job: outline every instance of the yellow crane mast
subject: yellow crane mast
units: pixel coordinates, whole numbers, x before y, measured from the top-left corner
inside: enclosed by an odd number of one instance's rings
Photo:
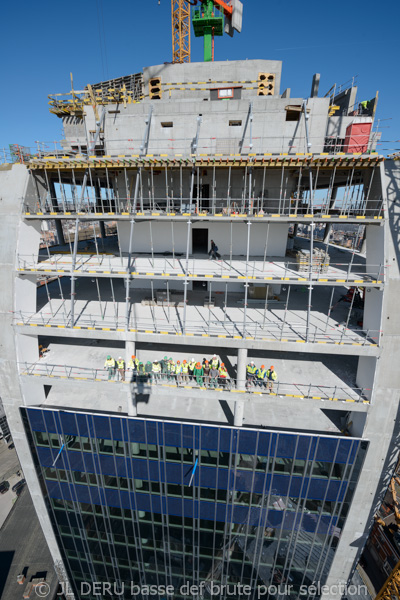
[[[190,53],[191,49],[190,40],[190,4],[188,0],[171,0],[172,22],[172,35],[173,63],[183,63],[190,62]]]

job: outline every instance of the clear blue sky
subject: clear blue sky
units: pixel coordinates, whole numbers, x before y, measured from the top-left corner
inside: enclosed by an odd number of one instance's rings
[[[68,4],[47,0],[37,2],[23,0],[3,3],[0,31],[3,51],[1,62],[2,82],[0,98],[0,149],[12,142],[33,147],[35,140],[60,140],[62,136],[61,120],[48,112],[47,94],[70,91],[70,74],[72,70],[75,89],[81,89],[87,84],[140,71],[145,66],[171,61],[171,0],[129,0],[89,0]],[[398,101],[400,97],[400,81],[398,65],[398,49],[400,10],[398,2],[384,0],[346,3],[311,0],[304,2],[284,1],[244,0],[243,33],[216,39],[216,60],[261,58],[283,60],[282,92],[287,86],[291,88],[292,96],[307,97],[310,92],[312,76],[315,72],[321,73],[320,95],[324,95],[334,83],[341,84],[358,74],[358,100],[370,99],[379,90],[377,118],[381,119],[382,143],[379,149],[384,155],[400,148],[400,121]],[[202,61],[202,41],[192,36],[192,61]]]

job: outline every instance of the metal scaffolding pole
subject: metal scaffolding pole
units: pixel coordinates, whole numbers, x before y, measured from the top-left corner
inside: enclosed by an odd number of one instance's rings
[[[76,263],[78,245],[79,231],[79,219],[76,219],[74,245],[71,268],[71,289],[70,293],[71,299],[71,328],[75,327],[74,326],[75,314],[74,316],[75,302],[75,282],[76,278],[74,274]]]
[[[152,265],[154,269],[154,249],[153,244],[152,227],[152,223],[153,222],[149,221],[150,243],[151,247]]]
[[[312,297],[312,284],[313,262],[313,258],[314,236],[314,223],[310,223],[310,248],[309,271],[309,281],[308,304],[307,310],[306,333],[306,342],[309,342],[310,318],[311,307]]]
[[[289,284],[288,289],[288,291],[285,305],[283,321],[282,322],[281,333],[280,338],[282,341],[283,331],[284,327],[286,323],[286,320],[288,305],[290,294],[291,287]]]
[[[184,303],[183,326],[183,334],[187,333],[186,332],[186,323],[187,301],[187,295],[188,279],[189,259],[190,237],[191,223],[190,218],[187,223],[187,235],[186,258],[185,270],[184,291]]]
[[[260,212],[262,212],[263,211],[264,203],[265,183],[266,175],[266,167],[264,167],[263,170],[262,186],[261,199],[261,203]]]
[[[230,206],[231,198],[230,194],[231,190],[231,166],[229,166],[228,171],[228,175],[227,194],[227,214],[230,215],[230,214],[231,204]]]
[[[335,290],[335,288],[333,285],[331,293],[329,306],[326,323],[324,333],[326,333],[329,321],[329,320],[333,305],[333,298]]]
[[[243,337],[246,337],[246,330],[247,310],[248,288],[249,284],[248,283],[248,267],[250,247],[250,231],[251,223],[249,220],[247,223],[248,232],[247,235],[247,239],[246,262],[246,271],[245,275],[246,279],[245,288],[244,308],[243,325]]]
[[[232,269],[232,262],[233,244],[233,223],[231,220],[230,225],[230,269]]]

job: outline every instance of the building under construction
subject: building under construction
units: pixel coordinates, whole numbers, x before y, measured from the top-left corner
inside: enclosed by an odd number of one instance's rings
[[[75,599],[96,597],[82,594],[82,582],[115,582],[129,599],[132,595],[125,583],[174,587],[173,598],[185,597],[182,585],[202,586],[195,598],[211,597],[214,586],[249,585],[249,599],[264,591],[264,598],[318,598],[320,593],[303,591],[314,582],[334,586],[351,578],[396,463],[399,428],[399,373],[393,366],[399,355],[400,321],[396,311],[399,294],[398,239],[400,164],[396,156],[386,160],[376,152],[373,125],[377,98],[358,104],[354,84],[319,94],[319,74],[312,77],[310,97],[300,98],[280,88],[281,62],[269,60],[160,64],[135,74],[50,96],[50,111],[63,121],[64,137],[60,148],[0,165],[2,310],[1,383],[3,402],[21,464],[60,579],[69,584]],[[167,355],[175,361],[215,355],[226,365],[230,381],[216,387],[170,378],[107,377],[106,357],[155,361]],[[274,365],[278,378],[271,387],[246,380],[247,365],[253,360],[257,367]],[[352,231],[346,246],[334,244],[334,230]],[[209,260],[210,242],[217,244],[217,260]],[[341,598],[332,588],[320,597]],[[218,597],[229,597],[226,586]],[[283,593],[278,584],[292,587]]]

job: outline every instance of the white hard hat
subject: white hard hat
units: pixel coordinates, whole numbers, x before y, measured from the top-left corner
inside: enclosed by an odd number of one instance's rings
[[[196,358],[192,357],[191,361],[195,361],[195,359]]]

